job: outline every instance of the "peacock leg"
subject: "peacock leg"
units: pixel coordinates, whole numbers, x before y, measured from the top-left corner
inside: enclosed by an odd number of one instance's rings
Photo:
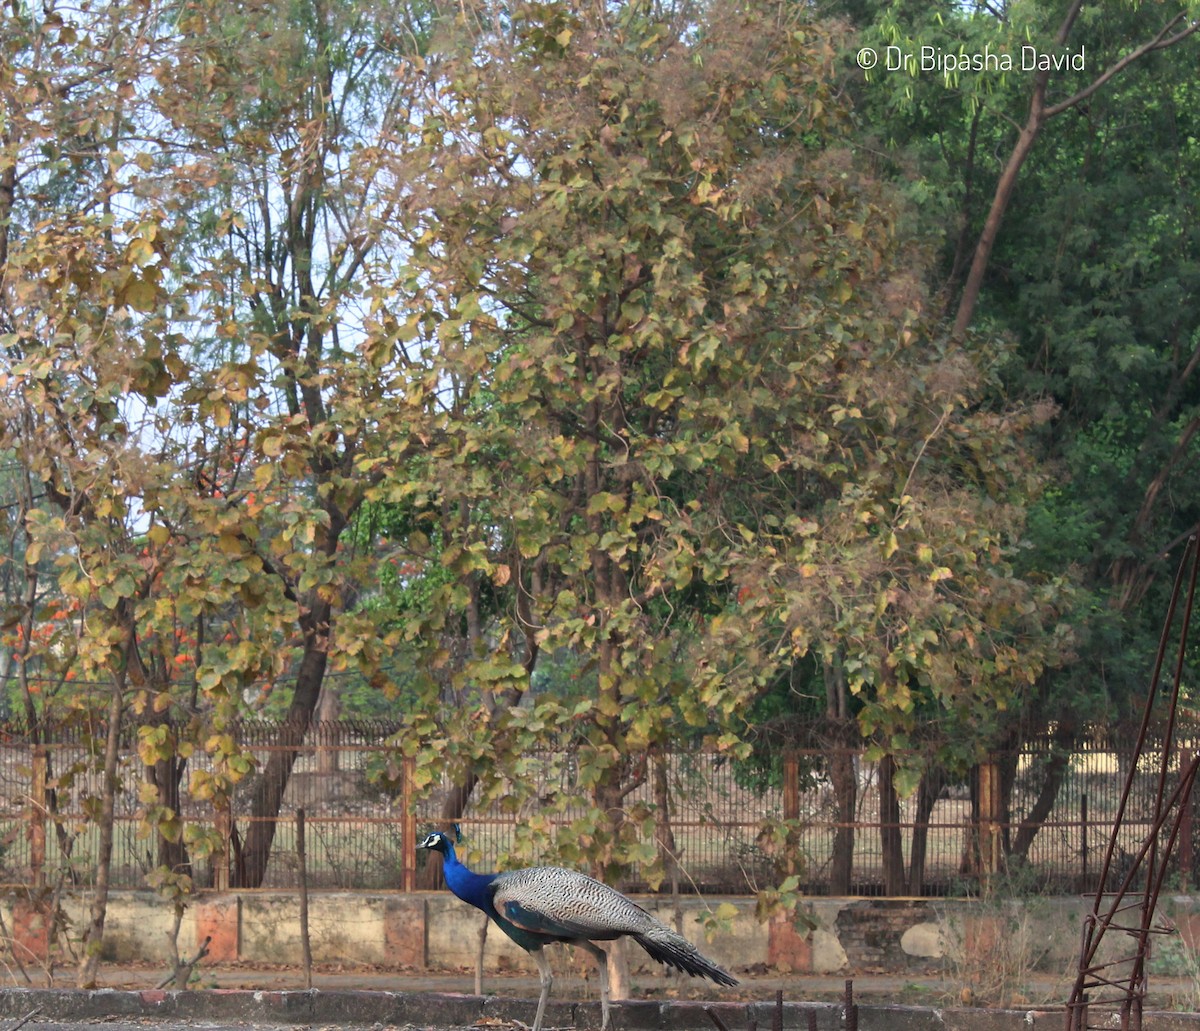
[[[539,947],[531,952],[538,967],[541,983],[541,992],[532,1031],[541,1031],[545,1011],[553,980],[551,967],[548,959],[543,949]]]
[[[601,1031],[609,1031],[610,1023],[610,1012],[609,983],[607,965],[607,954],[605,950],[588,940],[575,940],[574,944],[587,950],[596,958],[601,999],[602,1014]]]

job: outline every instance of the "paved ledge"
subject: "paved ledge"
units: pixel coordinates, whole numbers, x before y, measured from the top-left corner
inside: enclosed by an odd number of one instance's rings
[[[363,991],[146,990],[142,991],[8,988],[0,990],[0,1017],[20,1018],[38,1009],[37,1021],[110,1021],[116,1019],[213,1022],[240,1021],[286,1025],[332,1024],[341,1026],[402,1025],[464,1029],[483,1019],[533,1022],[535,1000],[447,993]],[[1065,1020],[1061,1009],[1000,1010],[858,1005],[859,1031],[1025,1031],[1033,1029],[1061,1029]],[[614,1022],[620,1031],[715,1031],[714,1014],[729,1031],[753,1031],[771,1026],[775,1003],[625,1001],[614,1005]],[[826,1003],[784,1003],[783,1012],[784,1031],[808,1031],[812,1014],[818,1031],[842,1031],[846,1026],[842,1005]],[[550,1001],[546,1016],[548,1027],[597,1029],[600,1017],[599,1004]],[[1156,1031],[1200,1031],[1200,1014],[1145,1013],[1143,1025]],[[1119,1027],[1097,1008],[1090,1017],[1092,1025]]]

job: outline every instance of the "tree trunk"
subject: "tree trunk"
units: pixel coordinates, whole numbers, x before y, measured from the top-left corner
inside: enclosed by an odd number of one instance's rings
[[[614,853],[620,841],[626,818],[624,804],[627,788],[625,775],[629,762],[628,756],[605,770],[593,793],[594,802],[601,815],[609,841],[597,863],[596,875],[603,880],[614,865]],[[627,953],[620,940],[609,945],[607,966],[610,1000],[628,999],[630,991],[630,979]],[[615,886],[619,889],[623,887],[619,881]]]
[[[829,750],[828,773],[834,796],[834,817],[835,827],[832,846],[830,880],[830,894],[835,895],[850,895],[853,870],[854,831],[857,801],[857,778],[854,762],[854,750],[849,746],[854,733],[854,724],[849,712],[848,695],[844,676],[839,662],[835,660],[822,667],[826,694],[826,717],[834,728],[832,746]]]
[[[169,808],[177,814],[181,814],[180,785],[186,766],[186,758],[174,758],[161,760],[144,766],[143,775],[146,783],[154,786],[156,804]],[[191,863],[186,846],[182,839],[171,841],[160,833],[156,835],[157,847],[156,863],[174,873],[186,872]],[[149,726],[159,726],[169,722],[168,714],[156,713],[145,723]]]
[[[1077,737],[1075,728],[1068,723],[1060,723],[1055,729],[1052,739],[1051,749],[1038,795],[1029,813],[1022,821],[1012,842],[1009,858],[1024,861],[1035,838],[1053,808],[1068,772],[1071,756]]]
[[[103,773],[95,888],[90,909],[90,919],[83,936],[82,959],[78,974],[78,988],[88,989],[95,988],[105,925],[114,839],[115,805],[126,674],[124,667],[114,676],[110,699]]]
[[[834,795],[836,825],[833,838],[830,878],[830,894],[835,895],[851,895],[854,842],[854,821],[856,816],[857,794],[857,780],[851,750],[840,744],[829,755],[829,775]]]
[[[442,804],[440,815],[440,824],[443,829],[451,830],[462,817],[468,807],[471,795],[479,779],[478,775],[473,771],[467,771],[462,782],[452,786]],[[442,875],[442,867],[440,863],[427,863],[417,871],[417,887],[421,890],[437,890],[444,886]]]
[[[952,339],[960,340],[964,337],[972,319],[982,287],[984,277],[1000,226],[1015,188],[1019,171],[1031,152],[1042,127],[1043,118],[1045,82],[1035,92],[1027,122],[1022,128],[997,185],[991,206],[975,249],[973,260],[964,285],[952,332]]]
[[[324,731],[319,737],[317,751],[317,772],[321,777],[332,776],[340,772],[340,739],[330,740],[333,733],[333,725],[341,716],[340,698],[336,692],[323,690],[319,698],[316,716],[318,723],[322,724]]]
[[[659,752],[654,758],[654,797],[657,816],[655,833],[665,877],[670,885],[673,910],[673,925],[677,933],[683,934],[683,917],[680,893],[680,853],[671,822],[672,808],[669,774],[669,755]]]
[[[186,759],[175,759],[160,760],[145,770],[146,780],[154,785],[158,804],[169,808],[178,815],[181,811],[180,785],[186,765]],[[157,864],[175,873],[189,872],[190,859],[186,845],[182,838],[172,841],[160,833],[157,837]]]
[[[671,818],[671,800],[668,770],[669,757],[659,752],[653,756],[653,784],[655,811],[655,836],[664,876],[674,886],[678,886],[679,872],[677,845],[673,830]]]
[[[283,798],[298,752],[312,719],[320,693],[328,658],[328,645],[332,610],[329,602],[317,601],[305,621],[305,650],[300,665],[294,696],[279,737],[278,746],[271,754],[255,787],[251,810],[253,818],[235,861],[231,887],[254,888],[261,887],[269,860]]]
[[[608,961],[607,966],[609,985],[609,996],[611,1000],[629,999],[631,989],[627,945],[628,939],[619,937],[608,945]]]
[[[911,844],[908,884],[908,892],[916,897],[922,895],[926,887],[926,871],[928,844],[929,823],[939,797],[946,781],[945,771],[939,766],[928,767],[922,777],[917,792],[917,809]]]
[[[891,896],[900,896],[907,893],[900,822],[901,816],[900,802],[894,783],[896,767],[894,758],[889,754],[881,759],[879,769],[879,807],[884,886],[884,894]]]

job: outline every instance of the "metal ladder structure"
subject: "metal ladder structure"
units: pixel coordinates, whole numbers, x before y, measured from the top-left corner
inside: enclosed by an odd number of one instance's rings
[[[1170,784],[1171,766],[1176,754],[1175,731],[1186,647],[1200,565],[1200,547],[1195,536],[1190,537],[1177,573],[1159,645],[1139,733],[1101,869],[1090,913],[1085,917],[1076,979],[1065,1009],[1066,1031],[1112,1028],[1111,1014],[1118,1013],[1122,1031],[1141,1031],[1143,1007],[1147,991],[1146,962],[1152,936],[1173,933],[1173,928],[1154,923],[1155,912],[1200,764],[1200,754],[1180,769],[1177,784]],[[1129,800],[1144,754],[1165,658],[1181,597],[1185,598],[1157,777],[1157,790],[1142,845],[1118,871],[1115,863]],[[1101,958],[1101,944],[1110,930],[1128,935],[1130,952],[1117,948],[1118,958]],[[1089,1023],[1089,1009],[1094,1006],[1104,1023]],[[1113,890],[1108,890],[1109,877],[1121,879]]]

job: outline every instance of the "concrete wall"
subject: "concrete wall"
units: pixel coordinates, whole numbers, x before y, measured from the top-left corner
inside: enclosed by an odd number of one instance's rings
[[[1035,968],[1057,974],[1074,967],[1086,905],[1080,898],[1049,898],[999,904],[967,900],[810,899],[803,907],[800,922],[778,916],[763,924],[755,918],[753,899],[707,900],[714,910],[722,901],[732,902],[734,915],[706,933],[707,906],[703,900],[685,899],[682,905],[683,930],[711,959],[735,971],[753,967],[800,973],[911,972],[953,967],[967,953],[985,956],[999,944],[1024,948]],[[473,969],[483,915],[446,893],[322,893],[310,895],[310,938],[314,962],[370,965],[411,971]],[[298,898],[293,893],[267,892],[202,893],[187,907],[180,933],[180,952],[191,956],[205,937],[211,937],[209,960],[296,964],[302,960]],[[109,902],[103,957],[110,961],[163,961],[172,924],[171,906],[149,892],[113,892]],[[1200,950],[1200,900],[1189,895],[1161,898],[1157,920],[1179,930],[1152,956],[1151,969],[1179,963],[1180,942]],[[35,954],[45,954],[46,919],[25,902],[6,899],[0,905],[16,940]],[[493,927],[487,937],[484,968],[491,971],[535,969],[528,955]],[[87,897],[67,897],[63,906],[73,928],[85,925]],[[639,900],[669,926],[674,924],[673,910],[656,897]],[[635,970],[650,972],[661,968],[635,947],[628,952]],[[1131,952],[1129,938],[1113,933],[1106,939],[1112,957]]]

